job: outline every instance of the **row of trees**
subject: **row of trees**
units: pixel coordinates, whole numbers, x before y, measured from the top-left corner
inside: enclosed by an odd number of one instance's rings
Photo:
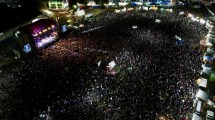
[[[26,6],[30,8],[40,9],[43,8],[47,8],[48,2],[51,0],[20,0],[20,2],[24,4]],[[78,4],[76,3],[86,4],[88,4],[86,3],[90,0],[68,0],[70,8],[71,7],[73,7],[71,6]],[[98,4],[108,3],[110,1],[108,0],[93,0]],[[57,0],[55,1],[59,1],[61,0]]]
[[[20,2],[27,6],[31,8],[39,9],[43,8],[47,8],[48,2],[51,0],[20,0]],[[70,8],[72,8],[72,6],[77,4],[78,3],[83,4],[87,4],[89,0],[68,0]],[[104,5],[102,4],[107,3],[110,1],[108,0],[94,0],[97,4]],[[125,0],[114,0],[117,1],[127,1]],[[140,1],[138,0],[130,0],[131,2],[134,1]],[[59,1],[61,0],[57,0],[55,1]]]

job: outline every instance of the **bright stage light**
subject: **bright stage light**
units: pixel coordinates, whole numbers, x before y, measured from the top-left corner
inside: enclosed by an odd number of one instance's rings
[[[44,29],[43,32],[46,32],[47,30],[48,29]]]

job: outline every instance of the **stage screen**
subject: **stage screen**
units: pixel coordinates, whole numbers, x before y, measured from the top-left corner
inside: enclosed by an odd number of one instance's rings
[[[62,25],[62,32],[66,32],[67,30],[67,25]]]
[[[23,46],[23,51],[26,53],[28,53],[32,51],[30,44],[27,44]]]

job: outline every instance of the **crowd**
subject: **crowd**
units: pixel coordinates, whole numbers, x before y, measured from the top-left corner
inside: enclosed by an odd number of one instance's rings
[[[133,120],[151,120],[158,119],[163,116],[178,120],[187,117],[189,113],[192,113],[192,105],[196,88],[195,83],[201,69],[201,52],[198,48],[199,40],[205,36],[207,32],[206,28],[198,23],[190,20],[184,16],[179,16],[173,13],[164,13],[148,11],[148,12],[123,13],[117,14],[110,12],[105,12],[94,21],[88,24],[84,30],[100,26],[104,26],[97,30],[78,34],[72,34],[47,48],[40,51],[34,56],[28,59],[23,60],[16,65],[7,66],[3,69],[0,77],[1,81],[5,81],[11,86],[6,86],[2,83],[0,89],[7,92],[6,99],[0,101],[2,106],[0,108],[3,114],[1,114],[2,119],[6,119],[27,120],[40,117],[48,117],[55,120],[69,120],[73,119],[78,120],[88,119],[97,120],[120,120],[124,119]],[[120,68],[120,72],[116,76],[106,75],[104,69],[100,69],[97,64],[96,58],[103,54],[108,55],[109,61],[114,60]],[[176,35],[181,37],[184,42],[180,45],[176,44]],[[155,23],[156,18],[160,20],[160,23]],[[132,29],[132,25],[137,25],[136,29]]]

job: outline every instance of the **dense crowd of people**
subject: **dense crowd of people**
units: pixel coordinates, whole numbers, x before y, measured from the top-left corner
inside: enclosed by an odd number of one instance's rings
[[[117,14],[110,12],[105,12],[92,22],[87,24],[83,30],[80,30],[79,34],[72,34],[47,48],[40,51],[34,56],[28,59],[22,60],[19,64],[6,67],[1,71],[0,79],[4,79],[11,86],[6,86],[2,82],[0,88],[7,93],[6,99],[0,101],[2,104],[2,112],[1,117],[7,119],[14,119],[18,120],[31,119],[41,117],[48,117],[55,120],[87,119],[98,120],[104,119],[117,120],[126,119],[131,120],[135,119],[148,120],[159,119],[159,117],[167,117],[178,120],[187,117],[189,113],[192,113],[192,105],[196,88],[195,83],[201,69],[201,51],[196,47],[201,39],[206,35],[207,31],[205,27],[196,22],[193,22],[186,17],[173,13],[166,13],[150,11],[146,12],[124,13]],[[105,74],[105,70],[98,67],[97,63],[100,56],[104,57],[106,61],[115,61],[120,70],[118,74],[113,76]],[[103,27],[94,31],[86,32],[81,31],[101,26]],[[184,41],[180,44],[176,44],[177,40],[175,36],[179,36]],[[131,28],[134,24],[137,28]],[[157,18],[160,22],[155,22]]]

